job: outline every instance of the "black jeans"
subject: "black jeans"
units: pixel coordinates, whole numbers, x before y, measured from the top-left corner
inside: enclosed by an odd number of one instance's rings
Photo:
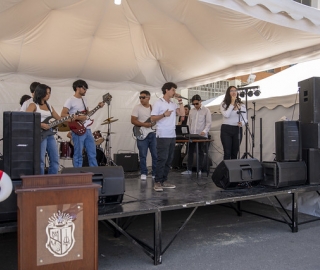
[[[157,161],[155,178],[155,182],[160,182],[162,183],[167,180],[167,177],[170,170],[174,155],[175,144],[176,138],[157,138]]]
[[[235,126],[223,124],[222,123],[220,136],[224,151],[224,160],[233,159],[237,159],[237,156],[242,139],[242,127]],[[239,138],[240,135],[240,140]]]
[[[196,150],[196,145],[197,143],[189,143],[188,155],[188,159],[187,170],[192,171],[193,163],[193,154]],[[203,148],[205,145],[205,143],[198,143],[199,156],[198,155],[199,168],[200,172],[202,167],[204,157],[204,153]]]

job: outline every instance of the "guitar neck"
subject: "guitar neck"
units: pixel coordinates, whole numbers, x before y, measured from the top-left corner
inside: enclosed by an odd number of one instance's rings
[[[98,105],[86,115],[89,117],[91,117],[96,111],[100,109],[100,106]]]
[[[76,115],[74,114],[70,115],[64,117],[60,119],[50,123],[51,124],[48,124],[50,128],[55,127],[53,126],[59,125],[59,124],[64,122],[70,118],[74,117]]]

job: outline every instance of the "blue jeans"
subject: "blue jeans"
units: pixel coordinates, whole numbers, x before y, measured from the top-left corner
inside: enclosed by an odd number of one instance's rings
[[[49,161],[49,165],[48,174],[57,174],[59,169],[59,160],[57,144],[55,139],[53,135],[50,135],[41,142],[41,146],[40,153],[41,154],[40,159],[40,173],[44,175],[45,162],[45,158],[46,152],[48,153]]]
[[[85,147],[88,159],[88,162],[90,167],[94,167],[98,166],[96,158],[96,147],[94,139],[90,129],[87,129],[85,134],[81,136],[79,136],[73,132],[72,133],[72,138],[74,145],[73,166],[76,167],[82,167],[83,159],[83,148]]]
[[[166,181],[168,176],[168,174],[171,168],[171,164],[174,156],[174,153],[176,138],[157,138],[157,165],[156,169],[155,182],[159,182],[162,183]]]
[[[137,140],[137,146],[139,150],[140,165],[140,169],[141,173],[147,175],[148,171],[146,163],[147,154],[148,152],[149,147],[152,158],[152,175],[155,176],[157,160],[157,150],[156,146],[157,144],[156,137],[156,133],[154,132],[150,132],[144,140]]]

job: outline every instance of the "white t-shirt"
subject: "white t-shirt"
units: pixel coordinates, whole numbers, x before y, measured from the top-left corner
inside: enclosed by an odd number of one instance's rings
[[[159,98],[155,103],[152,110],[151,115],[161,115],[168,110],[172,112],[170,116],[169,117],[165,117],[157,121],[157,125],[156,136],[160,138],[175,138],[176,136],[175,128],[176,120],[176,111],[178,107],[176,103],[172,102],[171,99],[168,103],[164,98]]]
[[[29,98],[31,99],[26,100],[22,105],[20,109],[20,111],[21,111],[25,112],[31,103],[33,103],[33,98]]]
[[[86,110],[87,110],[87,103],[85,98],[84,97],[80,98],[77,98],[73,96],[66,100],[64,107],[68,108],[69,112],[69,115],[78,112],[82,112]],[[90,126],[87,126],[86,129],[90,129]]]
[[[64,107],[68,108],[69,112],[69,114],[73,114],[77,112],[81,112],[85,110],[87,110],[87,103],[85,98],[84,97],[80,98],[77,98],[73,96],[66,100]]]
[[[150,119],[151,113],[151,106],[150,106],[147,108],[142,105],[143,104],[139,104],[134,107],[131,115],[138,118],[138,121],[143,122],[145,122],[149,117]]]

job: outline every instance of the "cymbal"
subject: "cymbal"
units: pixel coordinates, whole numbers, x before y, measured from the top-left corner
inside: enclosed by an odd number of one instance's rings
[[[110,117],[104,120],[105,121],[109,121],[111,119],[115,117]]]
[[[55,128],[57,128],[59,132],[66,132],[70,131],[69,125],[67,124],[62,123],[60,124]]]
[[[103,133],[116,134],[115,132],[100,132]]]
[[[106,119],[108,120],[106,120],[100,125],[104,125],[112,123],[118,121],[118,119],[110,120]]]

